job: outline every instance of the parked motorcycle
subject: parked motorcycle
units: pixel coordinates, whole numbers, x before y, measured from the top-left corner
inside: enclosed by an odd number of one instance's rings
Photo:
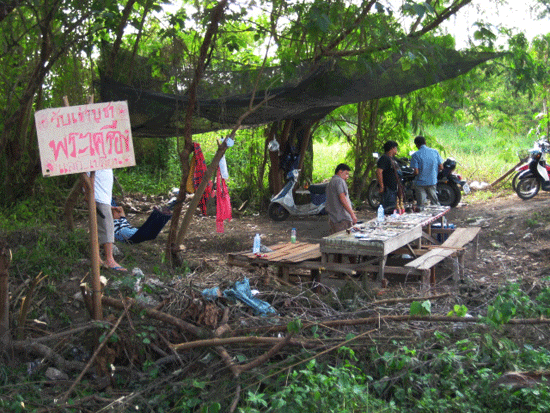
[[[529,152],[529,157],[527,163],[527,168],[522,168],[523,170],[514,176],[512,183],[514,190],[521,199],[526,200],[530,199],[537,195],[540,190],[550,191],[550,170],[546,162],[546,153],[550,152],[550,143],[544,139],[542,139],[535,142],[534,146]]]
[[[471,190],[466,180],[459,174],[455,172],[457,164],[456,159],[449,157],[443,163],[443,169],[438,174],[438,180],[437,187],[438,199],[441,205],[449,206],[453,208],[459,204],[462,196],[462,192],[467,195],[471,192]],[[455,196],[449,192],[449,188],[453,191]]]
[[[470,193],[470,189],[466,181],[458,174],[454,172],[457,164],[453,158],[447,158],[443,164],[443,170],[438,173],[438,180],[436,188],[439,201],[441,205],[448,206],[453,208],[457,206],[461,200],[463,190],[465,194]],[[395,159],[400,168],[399,174],[401,178],[404,188],[404,204],[412,205],[415,199],[414,184],[414,170],[409,164],[409,158],[401,157]],[[379,191],[379,185],[377,180],[373,179],[370,184],[367,191],[367,199],[370,206],[376,211],[381,202],[381,195]],[[374,153],[375,158],[378,158],[378,154]]]
[[[524,162],[514,170],[517,170],[512,179],[512,187],[515,192],[516,190],[518,179],[522,172],[529,170],[529,163],[531,151],[534,150],[540,149],[541,142],[546,142],[545,138],[535,141],[533,148],[525,153],[518,153],[519,159]],[[546,169],[550,175],[550,165],[546,162]]]
[[[307,189],[310,200],[309,204],[295,205],[293,190],[298,181],[299,170],[295,169],[287,174],[287,182],[279,193],[275,195],[271,198],[271,202],[268,208],[268,214],[271,219],[275,221],[284,221],[291,215],[305,216],[310,215],[315,215],[324,213],[326,198],[326,188],[329,183],[310,185]]]

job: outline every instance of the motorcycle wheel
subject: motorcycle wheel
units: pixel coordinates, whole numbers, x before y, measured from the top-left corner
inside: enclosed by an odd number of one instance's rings
[[[379,191],[379,185],[377,181],[378,180],[373,180],[370,184],[367,191],[367,200],[370,206],[373,210],[377,210],[379,206],[381,203],[382,199],[381,195]]]
[[[519,197],[523,200],[527,200],[532,198],[537,195],[540,189],[540,184],[539,180],[535,177],[529,177],[529,178],[518,180],[517,185],[516,183],[515,191]]]
[[[517,185],[518,181],[518,178],[521,172],[518,172],[513,176],[512,181],[512,188],[515,192],[516,190]]]
[[[282,221],[286,220],[289,216],[290,215],[288,211],[282,206],[279,204],[274,202],[269,205],[268,210],[268,214],[271,219],[275,221]]]
[[[450,182],[445,183],[441,182],[437,184],[437,192],[439,203],[444,206],[448,206],[452,208],[456,207],[459,203],[462,195],[459,187],[455,184]]]

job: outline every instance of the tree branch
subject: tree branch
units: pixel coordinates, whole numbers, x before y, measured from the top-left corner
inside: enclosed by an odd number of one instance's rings
[[[326,56],[326,53],[332,51],[349,35],[350,35],[353,30],[355,30],[360,23],[366,16],[370,11],[372,7],[378,0],[371,0],[363,9],[352,24],[345,30],[340,33],[326,48],[322,48],[320,53],[314,60],[315,62],[319,61],[322,57]]]
[[[423,26],[421,30],[409,33],[408,38],[417,38],[431,31],[437,27],[443,22],[448,19],[459,11],[463,7],[471,3],[472,0],[458,0],[458,1],[443,11],[441,14],[437,15],[435,20],[424,26]]]

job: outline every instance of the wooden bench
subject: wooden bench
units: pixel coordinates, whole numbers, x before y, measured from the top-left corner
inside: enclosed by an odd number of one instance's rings
[[[356,275],[370,269],[374,268],[378,269],[378,264],[374,267],[373,262],[379,259],[356,263],[321,262],[320,244],[311,244],[303,242],[298,242],[294,244],[290,243],[281,243],[270,246],[271,252],[263,253],[257,255],[248,250],[234,253],[229,253],[227,263],[231,266],[238,266],[247,268],[254,267],[262,267],[273,266],[277,267],[278,276],[289,282],[291,270],[303,270],[310,271],[311,277],[311,281],[320,282],[320,278],[321,272],[325,272],[352,275]]]
[[[464,274],[464,247],[475,239],[474,254],[474,259],[477,259],[477,255],[478,235],[481,227],[469,227],[467,228],[456,228],[442,244],[431,248],[425,253],[419,257],[404,266],[409,269],[415,274],[420,274],[423,286],[427,287],[430,283],[435,284],[435,266],[444,259],[454,255],[458,255],[459,267],[457,271],[453,272],[453,280],[458,281]]]
[[[319,271],[322,266],[320,262],[321,256],[319,244],[312,244],[301,242],[295,243],[282,243],[270,246],[271,252],[263,253],[257,255],[249,251],[228,254],[228,264],[232,266],[238,266],[245,267],[256,266],[265,267],[269,265],[273,265],[277,267],[279,276],[288,281],[291,268],[297,268],[311,271],[312,280],[319,277]]]

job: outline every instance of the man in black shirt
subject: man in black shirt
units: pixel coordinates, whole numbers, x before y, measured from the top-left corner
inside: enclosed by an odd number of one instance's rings
[[[398,167],[394,158],[397,153],[398,145],[396,141],[390,140],[384,144],[384,155],[381,156],[377,162],[377,167],[376,174],[380,189],[379,190],[382,195],[382,206],[386,212],[391,212],[396,207],[398,188]]]

